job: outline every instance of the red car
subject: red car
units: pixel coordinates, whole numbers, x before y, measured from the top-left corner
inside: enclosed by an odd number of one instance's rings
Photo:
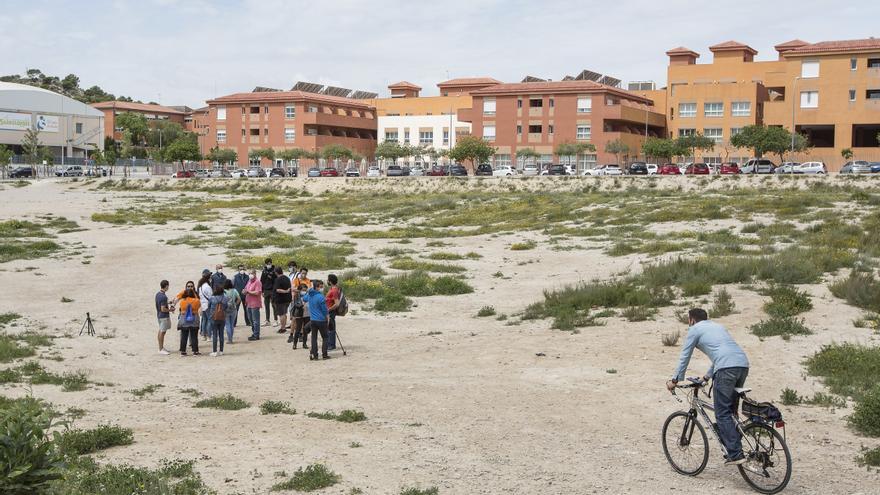
[[[680,175],[681,171],[677,165],[668,163],[661,166],[658,171],[658,175]]]
[[[724,175],[731,174],[741,174],[741,171],[737,163],[727,162],[721,164],[719,169],[719,173]]]
[[[176,172],[173,176],[175,178],[190,178],[194,177],[194,172],[189,170],[181,170]]]
[[[435,164],[427,174],[429,176],[447,176],[448,174],[448,168],[443,166],[436,166]]]
[[[711,174],[709,166],[704,163],[695,163],[688,165],[685,171],[685,175],[707,175]]]
[[[337,169],[333,168],[325,168],[320,171],[320,176],[323,177],[338,177],[339,173]]]

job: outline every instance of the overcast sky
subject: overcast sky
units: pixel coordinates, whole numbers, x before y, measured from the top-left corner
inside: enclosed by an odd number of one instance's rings
[[[627,80],[652,80],[665,85],[667,50],[682,45],[701,53],[701,62],[712,61],[707,46],[734,38],[759,50],[758,59],[775,59],[774,45],[797,37],[810,42],[880,36],[877,20],[880,9],[876,0],[828,1],[751,0],[707,2],[672,0],[597,2],[569,0],[371,0],[217,0],[77,0],[0,0],[0,74],[22,73],[30,67],[54,75],[78,74],[84,87],[96,84],[111,93],[169,105],[201,106],[211,97],[253,89],[257,85],[289,89],[297,79],[387,94],[387,85],[405,79],[424,87],[423,95],[437,95],[436,83],[450,77],[489,76],[508,82],[520,81],[526,74],[555,80],[586,68]]]

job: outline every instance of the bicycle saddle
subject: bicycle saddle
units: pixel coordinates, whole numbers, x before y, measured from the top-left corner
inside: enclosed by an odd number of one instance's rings
[[[741,394],[749,392],[753,389],[749,388],[742,388],[736,387],[738,388],[734,388],[734,390],[737,394]]]

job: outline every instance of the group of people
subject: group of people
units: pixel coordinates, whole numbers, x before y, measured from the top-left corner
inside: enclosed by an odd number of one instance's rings
[[[240,310],[244,309],[245,324],[252,329],[248,341],[261,340],[261,309],[265,309],[265,326],[277,324],[279,334],[289,333],[287,341],[295,350],[301,341],[302,349],[310,349],[310,360],[330,359],[329,351],[336,350],[336,317],[347,314],[348,306],[335,273],[327,276],[327,291],[323,280],[309,280],[307,267],[299,267],[295,261],[288,262],[288,274],[268,257],[260,274],[253,268],[247,270],[240,264],[237,272],[231,279],[225,275],[221,264],[216,265],[214,273],[205,268],[198,282],[188,281],[177,295],[170,299],[167,293],[170,283],[162,279],[155,301],[159,329],[158,336],[159,353],[163,355],[171,354],[164,347],[165,334],[171,327],[171,313],[177,311],[177,327],[180,332],[180,355],[187,356],[187,341],[193,355],[199,355],[199,334],[205,342],[210,336],[212,344],[211,357],[222,356],[226,343],[233,344]],[[318,352],[318,334],[321,338],[320,359]],[[306,344],[311,333],[311,346]]]

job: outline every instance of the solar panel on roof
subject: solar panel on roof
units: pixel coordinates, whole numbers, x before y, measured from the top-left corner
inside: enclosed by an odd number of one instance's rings
[[[291,88],[291,91],[301,91],[311,93],[320,93],[324,87],[322,84],[311,83],[299,81]]]
[[[342,97],[346,97],[353,91],[345,88],[328,86],[323,90],[323,94],[333,96]]]
[[[603,75],[586,69],[579,74],[575,78],[575,80],[581,80],[598,81]]]
[[[571,81],[576,79],[573,76],[567,75],[562,78],[562,81]]]
[[[348,97],[354,99],[374,99],[378,97],[378,93],[363,91],[359,90],[354,92]]]
[[[254,88],[252,92],[254,93],[263,92],[278,92],[282,90],[273,88],[266,87],[258,86]]]
[[[603,84],[614,87],[618,87],[621,83],[621,80],[610,76],[602,76],[598,83]]]
[[[524,78],[521,82],[525,83],[534,82],[544,82],[547,80],[533,76],[528,75],[524,77]]]

